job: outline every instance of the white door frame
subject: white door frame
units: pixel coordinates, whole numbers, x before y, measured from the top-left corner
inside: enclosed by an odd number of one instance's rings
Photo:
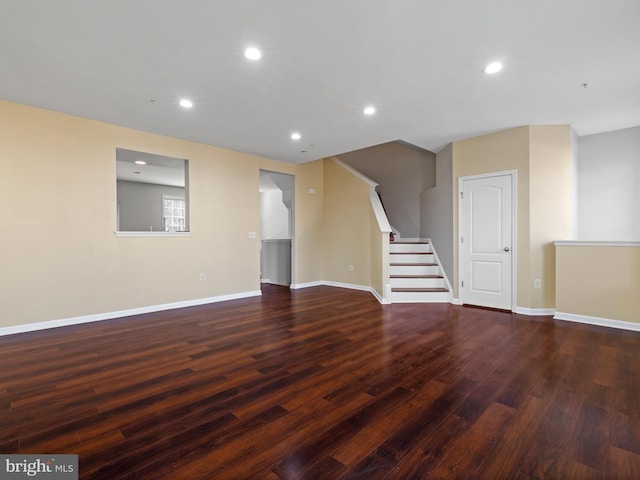
[[[289,176],[293,179],[293,196],[290,221],[291,239],[291,253],[290,266],[291,270],[290,275],[290,283],[289,288],[294,288],[295,282],[296,263],[295,256],[296,243],[295,224],[295,211],[297,198],[296,181],[296,175],[294,174],[260,168],[259,173],[263,172]],[[262,240],[259,238],[260,246],[260,251],[259,260],[260,264],[259,267],[261,267],[262,250]],[[258,207],[260,210],[260,199]]]
[[[464,181],[502,176],[511,176],[512,188],[512,239],[511,251],[512,255],[511,268],[511,280],[512,284],[511,293],[511,311],[515,313],[517,308],[517,254],[518,250],[517,227],[517,170],[502,171],[459,177],[457,194],[458,202],[458,237],[457,241],[458,249],[458,282],[459,300],[461,304],[464,304],[464,291],[462,284],[464,253],[461,243],[464,222],[463,203],[461,196],[463,189]]]

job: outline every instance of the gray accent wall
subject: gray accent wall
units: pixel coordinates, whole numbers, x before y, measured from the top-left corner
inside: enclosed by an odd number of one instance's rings
[[[450,144],[436,154],[436,179],[435,186],[423,192],[420,198],[421,208],[421,231],[420,236],[424,238],[431,238],[434,247],[449,281],[453,281],[453,183],[452,168],[453,146]]]
[[[399,142],[390,142],[379,145],[339,155],[339,159],[379,184],[378,190],[381,196],[390,224],[401,233],[401,237],[416,238],[420,236],[421,226],[420,197],[423,191],[434,186],[436,181],[435,174],[436,155],[432,152],[424,150]]]
[[[163,194],[185,198],[185,188],[163,185],[124,181],[118,180],[117,185],[117,197],[119,212],[119,231],[163,231]]]
[[[571,190],[570,194],[571,200],[571,240],[575,240],[579,238],[578,225],[578,159],[578,135],[572,127],[571,132],[571,162],[570,166],[571,170],[570,178],[571,184]]]
[[[578,239],[597,241],[640,241],[640,126],[621,130],[578,137]]]

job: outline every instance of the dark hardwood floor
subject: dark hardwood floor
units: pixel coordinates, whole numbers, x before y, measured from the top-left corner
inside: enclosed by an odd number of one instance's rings
[[[0,453],[79,453],[81,479],[415,479],[432,478],[479,479],[640,479],[640,334],[446,304],[401,304],[382,306],[368,293],[321,286],[297,291],[266,285],[264,296],[253,298],[0,338]]]

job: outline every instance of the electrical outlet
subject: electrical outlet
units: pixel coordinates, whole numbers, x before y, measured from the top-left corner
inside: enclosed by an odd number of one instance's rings
[[[206,281],[206,275],[205,273],[201,273],[199,279],[200,277],[200,281]]]
[[[534,288],[541,288],[541,280],[539,279],[534,279]]]
[[[354,265],[349,265],[348,268],[349,271],[354,271],[355,269]]]
[[[253,239],[257,238],[256,237],[256,232],[249,232],[248,234],[248,238]]]

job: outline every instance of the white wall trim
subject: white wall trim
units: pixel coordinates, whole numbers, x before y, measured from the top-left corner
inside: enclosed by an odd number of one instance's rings
[[[352,167],[347,164],[336,157],[332,157],[332,160],[337,164],[348,171],[355,176],[362,180],[370,186],[372,191],[379,185],[378,184],[366,176],[356,170]]]
[[[555,312],[554,319],[586,324],[594,325],[612,328],[635,331],[640,331],[640,323],[631,322],[619,320],[597,317],[596,317],[560,312]]]
[[[381,233],[388,233],[392,231],[391,227],[377,192],[371,191],[369,195],[370,202],[375,216]]]
[[[5,327],[0,327],[0,336],[3,336],[34,331],[106,320],[142,314],[214,303],[257,296],[262,294],[260,290],[256,290],[212,297],[162,304],[97,314]],[[552,309],[531,309],[517,306],[514,313],[531,316],[549,316],[553,315],[555,319],[633,331],[640,331],[640,323],[560,312],[556,312]],[[329,281],[317,281],[300,284],[292,284],[290,289],[301,289],[319,286],[328,286],[369,292],[382,304],[391,304],[392,302],[381,297],[372,287],[360,285]],[[458,298],[451,298],[450,303],[454,305],[462,305],[462,301]]]
[[[191,231],[183,232],[175,232],[153,231],[115,231],[114,233],[116,237],[191,237]]]
[[[367,286],[363,285],[343,283],[341,282],[328,281],[324,281],[324,285],[333,287],[344,288],[355,290],[364,291],[371,291],[372,287]]]
[[[354,290],[365,291],[370,293],[382,304],[390,304],[391,302],[382,298],[374,288],[368,286],[353,284],[342,283],[342,282],[325,281],[323,285],[334,287],[350,289]]]
[[[142,314],[213,303],[258,296],[262,294],[260,290],[237,293],[205,298],[182,301],[116,311],[98,314],[94,314],[55,320],[4,327],[0,327],[0,336],[9,335],[34,331],[106,320],[125,317]]]
[[[292,289],[301,289],[319,286],[323,286],[326,284],[322,281],[313,281],[315,282],[310,282],[297,284],[293,284],[289,287]]]
[[[435,246],[430,237],[423,240],[428,242],[430,246],[435,259],[435,263],[437,263],[439,270],[445,281],[446,286],[449,292],[453,292],[452,286],[443,268],[437,253]]]
[[[574,241],[555,241],[555,246],[563,246],[586,247],[640,247],[640,241]]]
[[[542,308],[534,309],[522,307],[515,307],[514,313],[523,315],[534,316],[553,316],[555,313],[555,309],[551,308]]]
[[[378,292],[373,288],[368,286],[353,284],[349,284],[340,282],[328,281],[318,281],[314,282],[310,282],[302,284],[292,285],[291,286],[292,289],[299,289],[320,286],[328,286],[369,292],[382,304],[390,304],[391,302],[387,300],[380,296]]]
[[[370,291],[374,297],[378,300],[380,304],[391,304],[391,301],[380,296],[378,292],[375,289],[371,288]]]

